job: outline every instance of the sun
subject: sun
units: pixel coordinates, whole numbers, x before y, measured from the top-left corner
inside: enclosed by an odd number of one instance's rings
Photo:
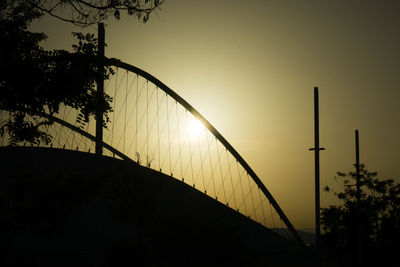
[[[205,127],[200,121],[194,118],[190,120],[187,125],[188,134],[191,140],[196,140],[203,134]]]

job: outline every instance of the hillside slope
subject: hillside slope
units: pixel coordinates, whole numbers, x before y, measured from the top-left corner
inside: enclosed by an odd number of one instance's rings
[[[301,265],[305,260],[298,248],[291,242],[209,197],[184,183],[166,175],[135,164],[107,157],[99,157],[89,153],[43,148],[15,147],[0,147],[1,174],[0,185],[0,206],[4,215],[1,220],[1,251],[4,263],[13,266],[193,266],[291,266],[295,263]]]

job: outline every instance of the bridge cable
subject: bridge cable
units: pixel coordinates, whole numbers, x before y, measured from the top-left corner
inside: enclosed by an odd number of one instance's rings
[[[60,127],[56,127],[59,128],[59,130],[57,134],[58,147],[61,147],[61,142],[60,144],[62,130],[61,129],[62,129],[61,125]],[[64,105],[63,120],[65,120],[66,114],[67,113],[66,109],[66,105]],[[68,115],[70,111],[69,109],[68,113]]]
[[[171,156],[171,147],[170,130],[170,123],[169,118],[170,120],[170,115],[168,107],[168,100],[166,96],[166,103],[167,117],[167,121],[168,137],[168,147],[169,163],[169,170],[171,174],[172,177],[173,175],[172,171]]]
[[[128,120],[128,122],[130,122],[132,118],[133,113],[137,110],[135,110],[136,104],[137,103],[134,103],[132,108],[129,113]],[[132,138],[132,139],[128,147],[127,154],[126,152],[127,156],[130,152],[132,148],[132,144],[134,143],[135,139],[136,138]],[[139,78],[137,77],[135,77],[132,82],[129,89],[128,95],[130,94],[132,86],[135,80]],[[135,130],[135,134],[136,136],[136,132]]]
[[[261,190],[258,186],[258,190],[259,198],[261,203],[261,207],[263,219],[265,225],[267,225],[265,213],[264,206],[265,197],[264,200],[261,195]]]
[[[274,217],[273,214],[274,216],[274,212],[273,212],[271,203],[269,203],[271,212],[271,217],[273,225],[273,228],[276,228]]]
[[[216,138],[215,139],[216,145],[218,157],[218,161],[220,168],[221,177],[223,193],[224,193],[224,199],[227,205],[229,205],[229,203],[227,201],[225,188],[224,181],[225,176],[223,174],[221,162],[221,157],[218,145],[218,142]]]
[[[73,149],[74,145],[75,133],[75,131],[70,130],[69,133],[70,133],[67,139],[64,141],[67,148],[69,145],[70,149]],[[76,124],[77,124],[77,120],[74,121],[74,126],[77,127]],[[76,111],[75,109],[76,113],[77,115],[78,113],[77,109]],[[76,116],[78,115],[74,116],[74,117],[78,117]],[[72,134],[72,139],[71,137]],[[69,141],[70,140],[72,141]]]
[[[205,191],[206,194],[207,189],[205,184],[204,171],[203,167],[204,163],[204,159],[206,159],[202,157],[201,148],[200,139],[200,135],[197,136],[198,142],[199,153],[200,159],[200,167],[201,167],[199,171],[197,176],[198,176],[201,172],[202,178],[203,186],[203,190]],[[196,176],[196,179],[197,181],[197,177]]]
[[[155,153],[156,153],[157,148],[156,146],[152,152],[152,150],[148,148],[150,143],[150,138],[152,135],[155,124],[158,114],[157,112],[156,114],[152,120],[151,119],[150,127],[148,130],[147,144],[148,156],[148,166],[150,163],[154,158]],[[153,89],[151,92],[149,100],[148,104],[153,98],[154,94],[156,91],[156,89]],[[149,106],[150,105],[147,105],[147,109]]]
[[[163,136],[167,128],[168,124],[168,120],[166,118],[163,123],[161,131],[161,135],[159,136]],[[161,165],[164,166],[164,164],[167,160],[168,156],[168,149],[166,148],[163,156],[162,157],[162,161]],[[166,93],[162,95],[162,98],[160,102],[162,104],[164,101],[164,97],[167,102],[167,98],[168,96]],[[167,111],[166,114],[167,118],[168,116]],[[167,136],[168,138],[168,133]]]
[[[71,149],[75,148],[74,147],[75,137],[75,131],[71,131],[72,135],[72,139],[70,145]],[[74,121],[74,126],[77,126],[77,120]],[[78,112],[77,110],[77,114],[76,118],[78,116]]]
[[[143,122],[145,114],[145,112],[141,115],[139,123],[138,122],[138,101],[137,104],[134,108],[136,109],[136,128],[134,133],[135,133],[134,137],[131,142],[131,144],[136,140],[136,145],[135,143],[136,149],[136,151],[135,151],[137,158],[138,156],[137,161],[140,159],[140,155],[137,148],[138,141],[137,143],[138,133],[139,132],[138,130],[141,126]],[[138,93],[138,97],[140,97],[143,91],[144,86],[145,82],[144,81],[139,92]],[[130,150],[131,145],[129,147],[129,152]],[[120,142],[119,140],[119,142],[118,145]],[[145,145],[144,143],[143,146]]]
[[[231,182],[232,192],[231,196],[228,201],[230,202],[230,201],[233,196],[234,201],[235,209],[237,208],[237,204],[236,200],[234,187],[232,174],[231,165],[231,161],[229,160],[229,156],[228,151],[229,150],[225,149],[226,156],[228,164],[228,170]]]
[[[182,144],[180,128],[180,119],[178,117],[178,105],[176,101],[176,109],[177,125],[178,131],[179,147],[179,152],[180,168],[182,178],[184,178],[183,174],[182,159]]]
[[[159,116],[159,89],[157,85],[156,95],[157,105],[157,130],[158,136],[157,134],[158,140],[157,138],[158,146],[158,154],[159,166],[158,166],[161,173],[161,164],[160,147],[160,133]]]
[[[242,203],[244,206],[245,210],[245,214],[249,213],[248,212],[246,201],[245,202],[246,197],[243,190],[243,186],[242,181],[243,173],[240,172],[239,167],[239,163],[237,162],[238,169],[239,175],[239,182],[242,194],[243,199],[243,203]]]
[[[153,129],[156,123],[157,118],[158,114],[156,113],[152,119],[151,122],[149,130],[149,135],[148,142],[150,142],[150,137],[153,136],[154,136]],[[155,154],[157,149],[156,145],[153,150],[150,146],[149,152],[148,165],[148,167],[150,167],[151,163],[154,159]],[[156,88],[153,88],[151,92],[150,99],[150,100],[153,99],[153,96],[156,91]],[[150,145],[150,143],[147,144]]]
[[[127,108],[128,90],[128,71],[126,71],[127,75],[126,76],[125,96],[124,116],[124,126],[123,143],[123,153],[126,153],[126,133],[127,115]]]
[[[192,184],[194,184],[194,180],[193,163],[192,147],[192,143],[191,140],[188,141],[189,145],[189,161],[185,171],[185,175],[187,172],[187,170],[190,164],[191,172]],[[185,121],[189,121],[188,118],[188,112],[185,108]]]
[[[136,100],[135,111],[136,109],[135,116],[135,136],[132,140],[132,142],[135,141],[135,150],[136,162],[139,162],[139,158],[137,146],[137,140],[138,122],[138,109],[139,87],[139,76],[140,75],[136,74],[137,77],[136,82]]]
[[[208,156],[210,164],[211,174],[211,180],[209,180],[208,184],[207,188],[208,187],[210,182],[212,181],[214,192],[215,197],[217,200],[217,194],[215,185],[214,174],[213,166],[211,156],[210,144],[208,136],[206,129],[204,129],[206,137],[207,147]]]
[[[113,109],[114,110],[113,115],[113,120],[111,134],[111,139],[110,144],[113,145],[114,131],[114,125],[116,124],[115,119],[115,114],[116,106],[117,96],[116,98],[117,94],[117,77],[115,80],[115,85],[113,103],[114,104]],[[116,70],[116,75],[118,75],[118,66]]]
[[[125,72],[120,82],[118,82],[118,73],[120,72],[117,72],[116,75],[116,81],[117,87],[114,89],[118,92],[116,92],[117,95],[119,91],[122,83],[125,77]],[[126,106],[126,101],[123,101],[122,105],[117,114],[117,116],[114,122],[112,123],[116,123],[119,120],[121,113]],[[125,135],[125,131],[124,133],[120,135],[118,141],[115,145],[115,147],[118,147],[121,142],[121,140],[122,142]],[[124,124],[123,126],[125,127]]]
[[[146,80],[146,166],[149,162],[149,152],[148,148],[149,144],[149,111],[148,113],[149,105],[149,95],[148,80]]]
[[[176,156],[175,154],[176,158],[174,161],[173,168],[173,172],[174,172],[179,160],[180,160],[180,164],[181,176],[182,174],[182,169],[181,152],[180,148],[181,148],[180,134],[179,121],[180,121],[179,119],[177,105],[178,104],[176,100],[175,101],[176,120],[175,127],[172,138],[174,142],[175,141],[178,141],[179,145],[179,149],[177,154]]]
[[[251,199],[254,211],[253,209],[254,214],[255,212],[255,205],[253,196],[252,189],[255,183],[251,184],[253,183],[250,183],[250,180],[249,175],[250,174],[246,173],[247,174],[247,178],[249,186],[249,192]]]
[[[178,129],[177,125],[178,127],[178,118],[177,116],[176,121],[172,136],[172,144],[176,139]],[[178,164],[179,158],[179,152],[177,156],[174,160],[173,158],[172,173],[176,172],[175,171],[175,169],[177,162]],[[177,106],[177,102],[175,100],[175,106]],[[171,114],[172,112],[172,107],[171,109]]]

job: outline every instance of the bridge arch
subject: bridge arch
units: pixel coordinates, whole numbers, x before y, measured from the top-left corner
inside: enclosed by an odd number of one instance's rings
[[[242,166],[247,172],[268,199],[279,215],[282,220],[288,228],[294,238],[299,244],[304,245],[302,240],[289,220],[272,195],[256,174],[249,165],[243,158],[234,148],[218,131],[208,120],[204,117],[191,105],[170,88],[155,77],[149,73],[139,68],[134,66],[115,59],[107,59],[106,64],[122,68],[142,76],[158,86],[163,91],[174,99],[197,118],[198,120],[202,122],[209,131],[214,135],[216,139],[220,141],[223,145],[234,157]]]
[[[114,108],[110,126],[105,130],[108,134],[102,143],[106,155],[118,157],[125,160],[132,161],[168,174],[184,181],[206,194],[227,205],[231,202],[230,207],[259,222],[267,227],[272,228],[267,222],[269,218],[277,214],[279,218],[288,229],[293,239],[304,247],[304,243],[289,220],[267,188],[245,160],[205,117],[200,114],[195,108],[165,84],[149,73],[139,68],[116,59],[104,58],[104,64],[115,68],[116,72],[106,84],[105,91],[114,99]],[[66,142],[71,142],[68,148],[93,152],[96,140],[94,123],[90,122],[84,127],[79,127],[76,123],[77,112],[72,116],[73,111],[65,107],[63,114],[51,118],[47,113],[42,116],[55,120],[59,128],[52,130],[55,137],[59,139],[52,142],[64,147]],[[192,116],[204,125],[205,138],[195,143],[181,141],[182,129],[180,119]],[[271,211],[269,215],[265,215],[265,208],[265,198],[269,203]],[[171,152],[171,144],[176,146],[175,158]],[[174,174],[175,166],[180,164],[180,172]],[[222,191],[225,196],[219,199],[217,191]],[[155,154],[159,165],[152,164]],[[226,189],[224,182],[231,185],[230,191]],[[169,169],[165,167],[164,161],[169,161]],[[64,138],[60,137],[66,133],[65,128],[70,132]],[[186,179],[189,174],[191,169],[191,179]],[[137,148],[130,150],[133,143]],[[202,177],[203,185],[199,187],[200,181]],[[210,193],[210,188],[214,188],[214,193]],[[165,95],[160,96],[160,89]],[[221,159],[225,157],[224,150],[226,154],[226,160]],[[249,184],[244,186],[241,182]],[[130,144],[126,144],[126,138]],[[260,199],[255,201],[255,197]]]

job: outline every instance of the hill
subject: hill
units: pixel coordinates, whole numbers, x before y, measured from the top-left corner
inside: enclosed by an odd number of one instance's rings
[[[291,241],[253,221],[182,182],[166,175],[133,163],[107,157],[101,157],[87,153],[46,148],[18,147],[0,147],[1,174],[0,185],[0,205],[2,213],[0,234],[4,266],[90,266],[266,266],[302,266],[306,260],[301,250]]]

